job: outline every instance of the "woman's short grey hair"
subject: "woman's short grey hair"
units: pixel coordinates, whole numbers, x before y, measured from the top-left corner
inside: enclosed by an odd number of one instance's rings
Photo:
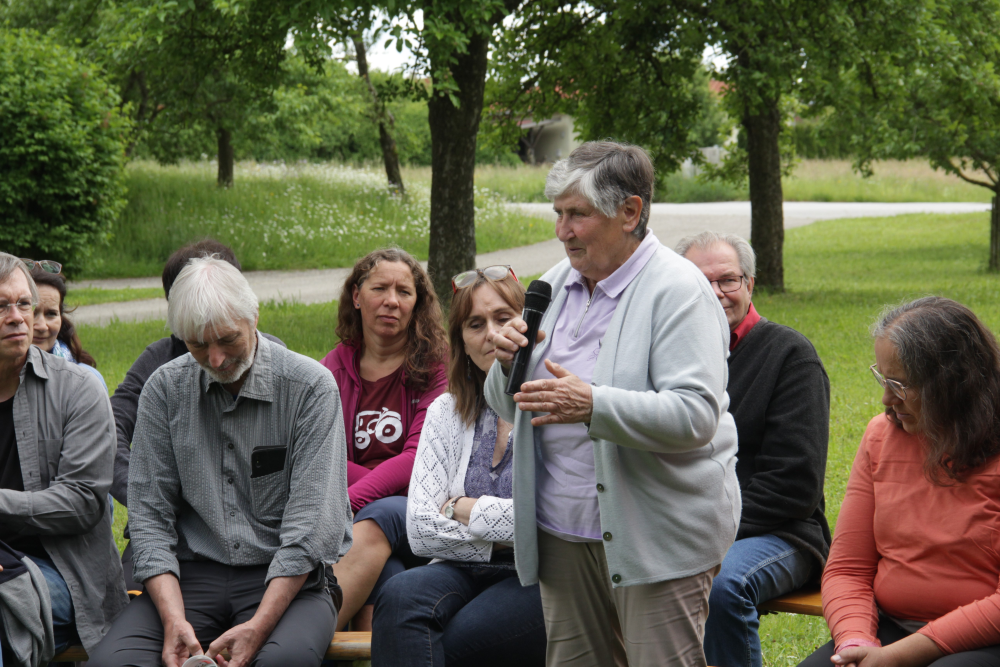
[[[259,313],[258,299],[243,274],[231,264],[215,255],[208,257],[190,259],[180,272],[171,288],[168,304],[167,325],[175,336],[185,341],[203,343],[205,331],[211,326],[216,332],[224,328],[232,328],[240,322],[254,323]]]
[[[754,278],[756,265],[754,251],[750,244],[743,238],[734,234],[725,234],[712,231],[707,231],[682,238],[678,243],[675,249],[679,255],[685,256],[692,247],[705,251],[718,244],[723,243],[728,244],[737,254],[742,272],[748,278]]]
[[[632,234],[640,239],[645,237],[653,193],[655,174],[653,164],[647,152],[638,146],[608,141],[586,142],[574,150],[567,158],[556,163],[546,178],[545,195],[551,201],[568,194],[579,194],[605,216],[612,217],[616,215],[628,197],[639,196],[643,202],[639,222]]]
[[[39,301],[39,297],[36,284],[25,264],[17,257],[0,251],[0,283],[6,282],[13,274],[15,270],[20,270],[26,279],[31,293],[33,306],[37,306]]]

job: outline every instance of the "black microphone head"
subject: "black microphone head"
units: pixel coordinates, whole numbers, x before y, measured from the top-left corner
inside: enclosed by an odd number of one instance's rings
[[[539,280],[535,280],[530,283],[525,295],[525,309],[529,309],[544,312],[547,308],[551,299],[552,288],[549,283]]]

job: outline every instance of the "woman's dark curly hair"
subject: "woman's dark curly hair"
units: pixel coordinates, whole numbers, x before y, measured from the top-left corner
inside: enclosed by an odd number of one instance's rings
[[[884,311],[872,328],[872,338],[886,340],[893,345],[905,372],[907,383],[920,394],[922,428],[927,447],[925,471],[930,480],[938,484],[960,481],[969,473],[1000,452],[1000,349],[994,336],[968,308],[950,299],[939,297],[925,297]],[[901,425],[891,409],[886,409],[889,420]]]
[[[61,327],[56,338],[68,346],[78,364],[79,362],[97,368],[96,360],[82,348],[82,344],[72,322],[67,316],[67,312],[64,307],[64,303],[67,292],[67,288],[64,276],[60,274],[53,274],[37,267],[31,271],[31,276],[38,287],[44,285],[52,287],[59,292],[59,307],[61,319]]]
[[[433,376],[437,366],[445,359],[447,352],[446,336],[442,324],[442,311],[431,281],[422,267],[409,253],[397,248],[382,248],[374,251],[357,261],[352,272],[345,281],[340,298],[336,334],[345,343],[363,352],[364,346],[363,324],[360,313],[353,305],[353,289],[362,285],[380,262],[399,262],[407,265],[413,276],[417,299],[409,322],[406,356],[406,384],[418,391],[426,389]]]

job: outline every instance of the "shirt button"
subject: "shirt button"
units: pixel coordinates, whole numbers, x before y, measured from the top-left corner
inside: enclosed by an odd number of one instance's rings
[[[235,544],[234,542],[234,549],[239,549],[240,544],[238,543],[240,542],[236,542]]]
[[[596,486],[598,492],[602,492],[606,489],[604,489],[604,485],[600,483],[599,482]]]
[[[233,517],[235,516],[235,511],[230,511],[230,516]]]
[[[233,484],[233,478],[229,477],[227,481],[229,484]]]
[[[603,535],[603,539],[606,541],[610,541],[612,538],[612,534],[609,532],[604,532]]]
[[[612,579],[613,583],[617,584],[621,582],[622,578],[620,574],[614,574],[613,576],[612,574]]]
[[[229,443],[227,448],[231,450],[234,449],[234,445],[233,443]]]

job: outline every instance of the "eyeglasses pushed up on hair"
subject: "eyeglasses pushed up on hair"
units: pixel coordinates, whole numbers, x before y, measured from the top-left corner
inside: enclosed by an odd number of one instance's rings
[[[887,388],[896,396],[902,400],[906,401],[908,388],[899,382],[885,377],[876,369],[877,364],[871,364],[870,370],[878,383],[882,388]]]
[[[517,277],[510,265],[493,265],[480,269],[478,268],[460,273],[452,277],[451,283],[454,295],[459,290],[474,284],[478,277],[482,276],[489,280],[495,281],[504,280],[509,273],[516,281]]]
[[[61,264],[52,260],[36,260],[21,258],[20,261],[25,264],[29,271],[33,270],[37,267],[46,272],[56,274],[60,273],[62,268]]]

